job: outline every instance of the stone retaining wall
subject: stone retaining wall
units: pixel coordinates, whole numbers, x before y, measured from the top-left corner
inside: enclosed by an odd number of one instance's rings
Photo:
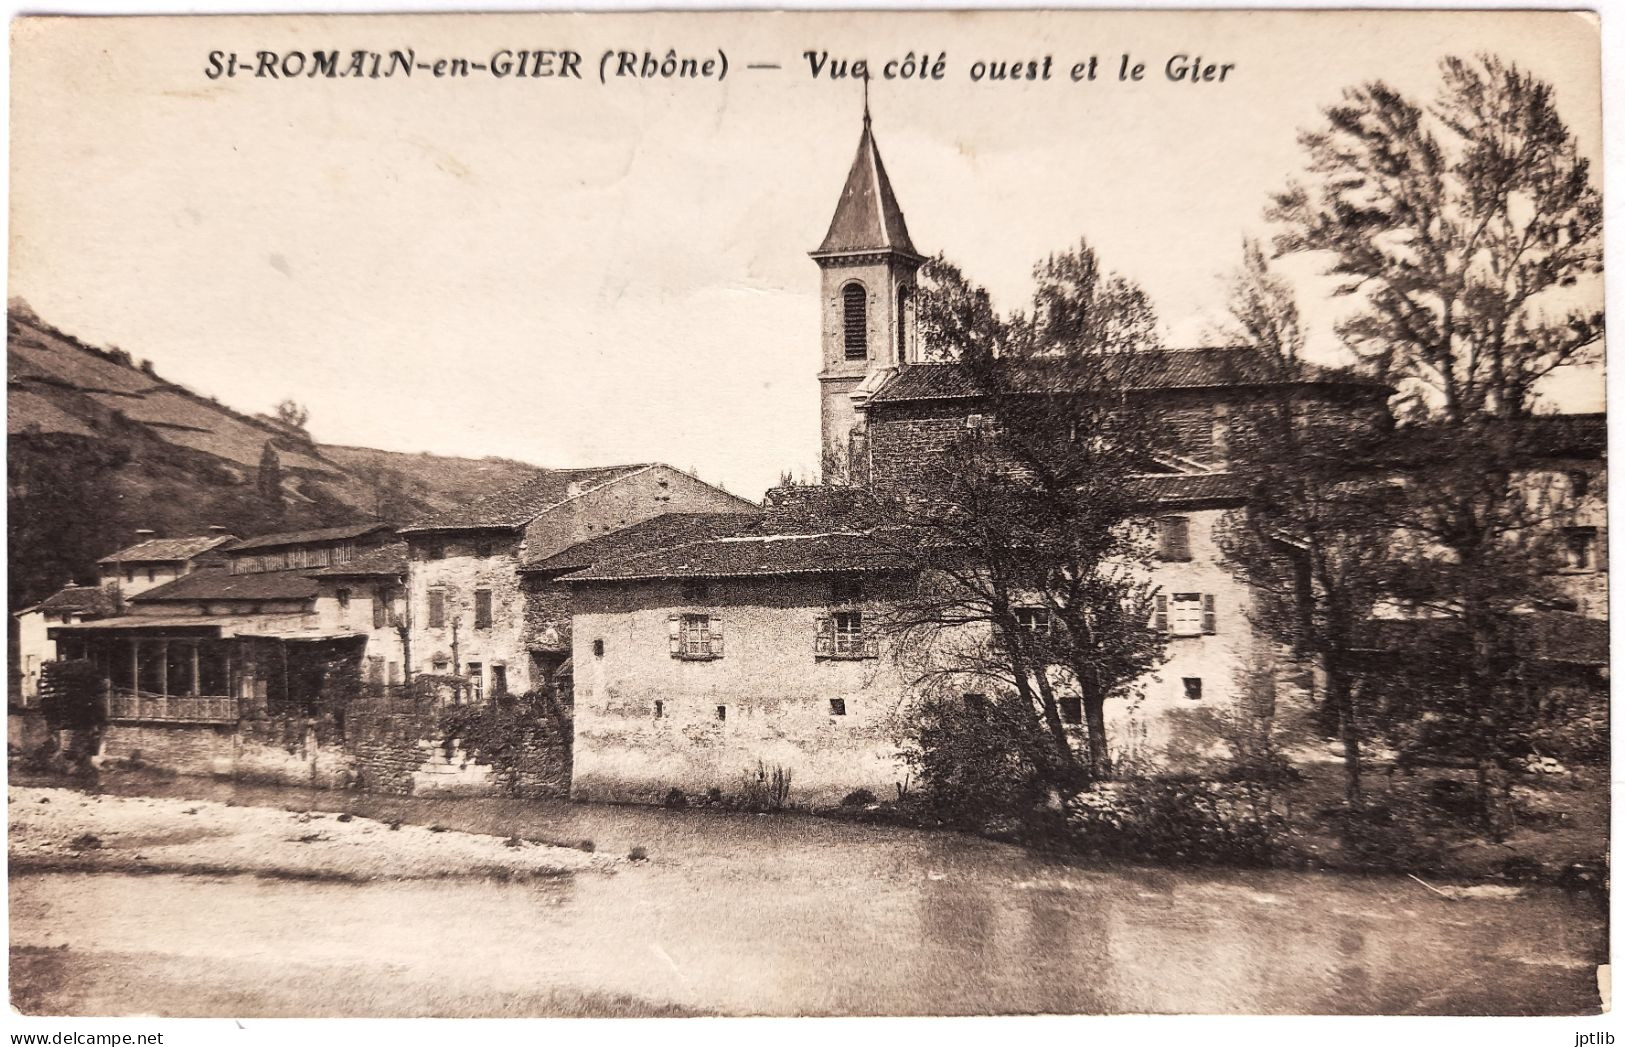
[[[104,731],[101,756],[109,760],[136,760],[183,775],[210,776],[265,783],[410,795],[519,796],[531,798],[568,795],[570,772],[570,737],[555,725],[539,722],[518,741],[514,768],[498,769],[476,759],[456,740],[439,737],[432,716],[353,717],[341,725],[331,721],[294,718],[243,720],[236,724],[112,723]]]

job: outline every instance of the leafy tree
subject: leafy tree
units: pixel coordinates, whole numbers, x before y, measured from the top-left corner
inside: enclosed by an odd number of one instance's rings
[[[1463,637],[1447,673],[1450,704],[1474,710],[1465,718],[1478,765],[1478,794],[1487,827],[1499,832],[1506,820],[1495,808],[1506,787],[1503,766],[1515,718],[1507,714],[1525,685],[1522,661],[1501,656],[1515,644],[1519,614],[1543,593],[1543,573],[1554,558],[1551,499],[1532,496],[1524,421],[1538,405],[1537,384],[1559,367],[1586,360],[1599,348],[1604,322],[1590,279],[1600,270],[1602,210],[1587,164],[1556,108],[1553,87],[1511,64],[1489,55],[1444,60],[1436,98],[1425,105],[1378,81],[1346,90],[1341,103],[1324,109],[1325,126],[1301,134],[1311,178],[1276,195],[1269,215],[1283,225],[1276,250],[1328,255],[1339,293],[1358,303],[1337,333],[1367,368],[1398,387],[1404,503],[1395,520],[1395,553],[1404,563],[1394,595],[1427,619],[1454,622]]]
[[[946,302],[922,304],[921,315],[946,317],[937,330],[952,332],[956,354],[981,392],[987,428],[973,429],[900,483],[879,488],[883,517],[897,527],[896,548],[915,561],[922,581],[885,622],[916,662],[919,678],[938,684],[965,677],[987,681],[1042,725],[1051,745],[1047,761],[1037,762],[1059,787],[1111,774],[1104,719],[1105,701],[1132,694],[1143,674],[1161,659],[1162,639],[1148,627],[1155,588],[1147,579],[1149,545],[1143,500],[1133,477],[1144,469],[1151,425],[1144,412],[1125,408],[1123,395],[1141,365],[1139,351],[1155,345],[1155,316],[1144,293],[1124,279],[1103,273],[1092,249],[1083,243],[1036,266],[1032,312],[1002,319],[986,306],[986,293],[956,278]],[[1078,767],[1062,706],[1077,701],[1086,726],[1088,765]]]
[[[275,408],[277,421],[283,425],[302,434],[306,434],[309,417],[309,409],[291,399],[282,400]]]

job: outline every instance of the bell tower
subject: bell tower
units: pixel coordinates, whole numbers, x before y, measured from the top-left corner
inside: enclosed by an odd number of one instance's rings
[[[821,373],[822,465],[825,483],[857,480],[865,436],[861,406],[896,368],[913,361],[915,353],[914,297],[918,270],[924,259],[914,247],[875,142],[866,103],[858,148],[827,233],[820,247],[809,254],[821,270]]]

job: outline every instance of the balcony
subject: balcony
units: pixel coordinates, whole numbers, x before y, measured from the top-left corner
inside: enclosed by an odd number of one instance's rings
[[[229,724],[236,723],[239,717],[239,704],[237,699],[220,696],[166,696],[115,688],[109,696],[108,719],[113,722],[159,722]]]

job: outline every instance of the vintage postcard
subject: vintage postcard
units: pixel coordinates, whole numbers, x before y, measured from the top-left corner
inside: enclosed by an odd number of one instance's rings
[[[1071,11],[29,18],[12,21],[8,339],[8,797],[10,1001],[18,1027],[61,1030],[64,1016],[235,1018],[1109,1015],[1563,1015],[1580,1045],[1608,1005],[1609,654],[1600,29],[1596,14],[1558,11]]]

